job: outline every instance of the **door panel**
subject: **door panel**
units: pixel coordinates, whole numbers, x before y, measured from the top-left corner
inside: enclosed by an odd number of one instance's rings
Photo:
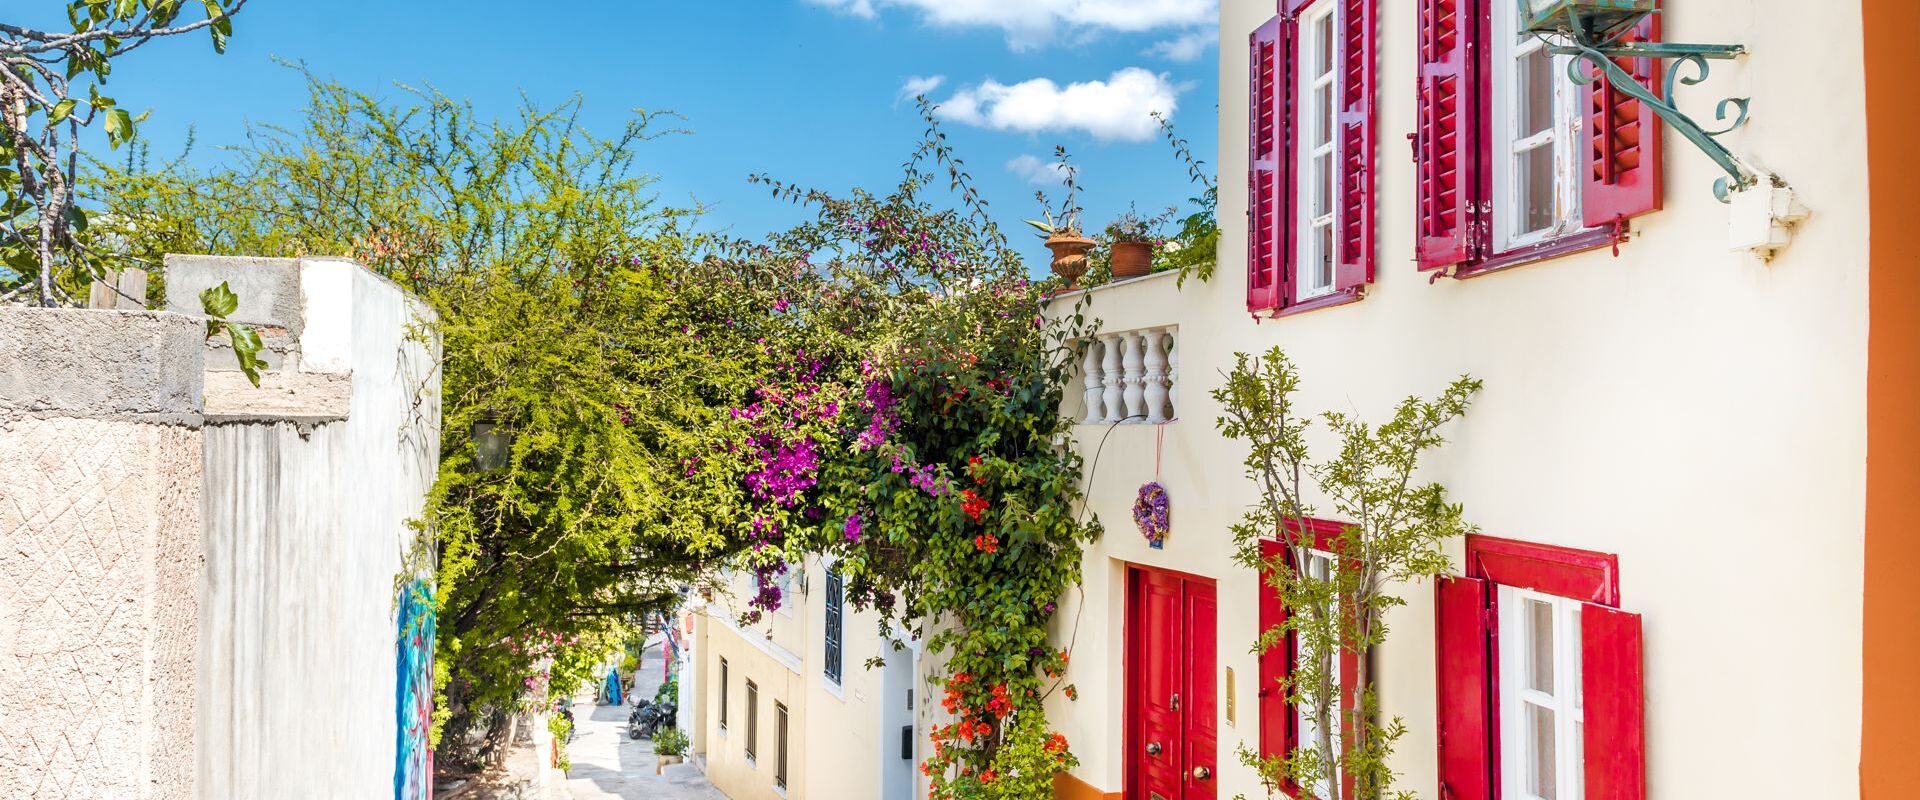
[[[1180,703],[1185,671],[1179,639],[1182,611],[1182,581],[1163,572],[1139,571],[1140,601],[1136,640],[1140,646],[1139,691],[1135,698],[1139,712],[1136,742],[1140,750],[1132,755],[1138,759],[1140,784],[1137,796],[1144,800],[1184,800],[1180,790],[1184,746]]]
[[[1216,757],[1218,736],[1217,689],[1215,676],[1217,603],[1214,584],[1190,579],[1184,581],[1185,599],[1186,668],[1187,698],[1185,725],[1186,761],[1184,768],[1186,783],[1185,800],[1214,800],[1217,794]]]
[[[1129,676],[1126,738],[1129,800],[1216,800],[1217,740],[1216,633],[1217,601],[1212,581],[1152,569],[1134,568],[1129,573],[1128,621]]]

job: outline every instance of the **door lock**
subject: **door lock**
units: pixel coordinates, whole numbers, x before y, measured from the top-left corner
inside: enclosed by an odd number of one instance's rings
[[[1195,780],[1203,781],[1209,779],[1211,775],[1210,770],[1204,766],[1199,766],[1194,768],[1192,775]]]
[[[1162,746],[1157,742],[1149,742],[1146,746],[1146,751],[1149,756],[1159,756],[1163,750]]]
[[[1170,696],[1170,710],[1180,710],[1181,704],[1180,694],[1175,693]]]

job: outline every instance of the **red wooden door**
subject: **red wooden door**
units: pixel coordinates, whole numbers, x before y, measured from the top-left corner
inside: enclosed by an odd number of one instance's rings
[[[1126,738],[1129,800],[1216,800],[1217,702],[1215,647],[1216,594],[1212,582],[1165,571],[1137,568],[1130,571],[1128,622],[1130,664]]]

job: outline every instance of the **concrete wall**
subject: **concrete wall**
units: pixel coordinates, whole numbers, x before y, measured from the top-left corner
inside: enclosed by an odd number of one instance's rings
[[[1604,249],[1467,280],[1430,280],[1414,268],[1414,169],[1404,137],[1414,129],[1417,3],[1380,2],[1379,274],[1363,302],[1254,324],[1245,313],[1246,36],[1273,13],[1273,3],[1229,0],[1221,8],[1220,266],[1212,281],[1177,291],[1162,277],[1096,290],[1092,312],[1112,330],[1179,324],[1182,419],[1167,426],[1159,476],[1172,495],[1172,532],[1164,551],[1149,550],[1128,516],[1137,487],[1155,476],[1156,436],[1152,426],[1121,426],[1095,454],[1104,427],[1081,427],[1078,446],[1096,471],[1090,500],[1108,532],[1084,559],[1085,587],[1062,603],[1060,636],[1079,635],[1068,677],[1082,697],[1051,708],[1083,763],[1074,774],[1101,791],[1122,790],[1123,565],[1133,561],[1217,579],[1219,666],[1237,679],[1238,723],[1229,727],[1222,697],[1218,795],[1265,795],[1232,753],[1257,741],[1255,576],[1229,562],[1229,528],[1256,497],[1239,464],[1246,450],[1215,432],[1219,408],[1208,395],[1237,352],[1283,346],[1303,371],[1302,406],[1381,419],[1401,397],[1432,394],[1461,372],[1485,379],[1486,388],[1425,475],[1446,484],[1487,534],[1618,554],[1624,610],[1644,615],[1650,797],[1844,797],[1856,793],[1860,760],[1861,627],[1867,306],[1867,179],[1858,56],[1862,31],[1859,4],[1822,4],[1817,13],[1789,0],[1699,0],[1667,4],[1666,36],[1673,41],[1744,42],[1753,54],[1740,63],[1717,63],[1708,84],[1682,88],[1681,107],[1710,119],[1714,100],[1751,94],[1756,118],[1727,142],[1787,178],[1817,214],[1770,266],[1724,250],[1727,210],[1710,195],[1715,167],[1677,135],[1667,134],[1665,209],[1641,219],[1616,259]],[[1409,725],[1393,763],[1405,789],[1436,797],[1432,587],[1400,587],[1409,604],[1390,615],[1391,639],[1379,654],[1384,707]]]
[[[157,313],[0,308],[0,461],[8,474],[0,484],[0,798],[188,798],[194,795],[195,629],[201,568],[201,321],[192,317]]]
[[[437,468],[439,419],[437,346],[419,336],[432,315],[418,301],[360,266],[345,261],[173,257],[168,260],[168,284],[175,303],[188,303],[201,286],[228,281],[244,300],[235,317],[266,329],[274,367],[255,390],[231,370],[231,354],[214,344],[208,380],[205,613],[198,633],[204,655],[200,673],[201,797],[214,798],[329,796],[360,797],[424,796],[424,752],[396,774],[402,741],[416,745],[424,722],[416,708],[396,714],[397,597],[407,582],[431,571],[430,551],[416,550],[416,521]]]

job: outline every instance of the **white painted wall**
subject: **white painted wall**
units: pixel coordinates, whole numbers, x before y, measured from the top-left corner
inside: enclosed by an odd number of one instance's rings
[[[1272,2],[1225,0],[1221,16],[1221,267],[1212,281],[1175,293],[1171,280],[1155,279],[1098,290],[1092,312],[1114,330],[1178,323],[1181,329],[1182,419],[1167,426],[1160,478],[1173,496],[1173,532],[1164,552],[1146,549],[1127,512],[1139,484],[1154,478],[1155,434],[1148,426],[1121,426],[1095,455],[1104,426],[1081,426],[1078,447],[1096,469],[1090,500],[1108,533],[1086,556],[1084,593],[1070,593],[1058,622],[1061,636],[1079,635],[1069,674],[1082,698],[1050,709],[1084,764],[1075,773],[1102,791],[1122,790],[1123,563],[1153,564],[1218,579],[1220,668],[1234,668],[1240,705],[1237,727],[1221,719],[1220,796],[1262,793],[1233,750],[1256,742],[1255,577],[1230,564],[1228,527],[1256,497],[1239,467],[1245,449],[1214,432],[1219,408],[1208,395],[1237,352],[1283,346],[1304,372],[1303,407],[1350,411],[1377,420],[1407,394],[1432,394],[1461,372],[1484,379],[1487,387],[1426,474],[1447,484],[1485,533],[1619,555],[1624,609],[1645,615],[1650,795],[1665,797],[1848,797],[1857,791],[1866,344],[1866,173],[1857,4],[1809,5],[1781,0],[1697,0],[1667,4],[1669,40],[1746,43],[1754,54],[1739,64],[1715,64],[1713,81],[1683,90],[1682,107],[1708,119],[1721,96],[1753,95],[1755,120],[1727,143],[1789,179],[1816,214],[1770,267],[1724,251],[1726,211],[1708,192],[1717,169],[1676,135],[1668,134],[1666,209],[1635,222],[1636,236],[1615,258],[1603,249],[1465,281],[1430,281],[1413,267],[1414,168],[1405,141],[1414,124],[1415,3],[1381,2],[1379,275],[1364,302],[1256,324],[1244,312],[1246,35],[1274,12]],[[1404,587],[1409,605],[1391,616],[1392,639],[1381,653],[1384,708],[1410,726],[1395,762],[1405,788],[1436,797],[1431,587]]]
[[[297,394],[313,375],[351,376],[351,396],[345,420],[313,423],[263,419],[208,422],[206,439],[206,578],[201,631],[199,791],[204,798],[303,797],[322,787],[333,797],[392,797],[396,749],[396,601],[398,588],[432,561],[407,559],[419,534],[412,528],[437,469],[439,424],[437,347],[414,338],[414,328],[431,316],[418,301],[359,266],[344,261],[306,260],[299,263],[305,325],[297,374],[269,373],[262,386],[284,385]]]

